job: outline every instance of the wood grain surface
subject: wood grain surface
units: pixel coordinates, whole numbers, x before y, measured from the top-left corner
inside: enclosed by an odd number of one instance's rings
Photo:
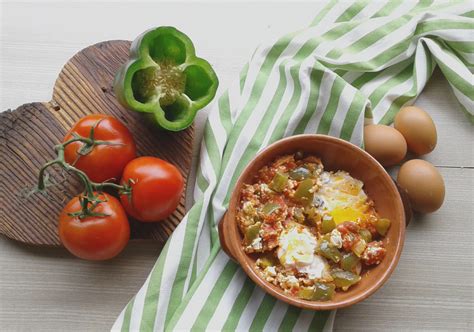
[[[57,169],[50,171],[51,176],[58,184],[50,188],[47,195],[37,194],[26,197],[27,191],[35,186],[39,168],[47,161],[55,158],[53,146],[61,142],[67,131],[78,119],[87,114],[96,113],[110,114],[121,120],[131,131],[137,144],[138,155],[147,155],[156,156],[171,162],[177,166],[186,179],[190,169],[194,132],[194,127],[175,133],[167,132],[149,126],[138,113],[126,110],[118,103],[112,89],[113,78],[120,65],[127,60],[130,41],[107,41],[85,48],[69,60],[60,73],[54,87],[52,101],[45,103],[35,103],[25,104],[14,110],[0,113],[0,188],[0,203],[2,207],[0,217],[0,232],[8,237],[29,244],[58,246],[60,242],[57,233],[57,217],[62,208],[69,199],[81,192],[81,185],[77,179],[64,173]],[[132,238],[150,238],[164,242],[185,214],[185,190],[180,204],[174,213],[165,221],[158,223],[141,223],[130,218]]]

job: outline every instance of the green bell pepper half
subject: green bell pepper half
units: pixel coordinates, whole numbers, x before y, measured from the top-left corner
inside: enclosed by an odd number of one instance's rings
[[[120,68],[115,77],[114,84],[114,91],[119,102],[126,108],[143,113],[153,122],[160,127],[170,131],[180,131],[191,125],[198,111],[207,105],[214,98],[218,85],[218,79],[210,64],[205,60],[196,56],[192,41],[183,33],[172,27],[158,27],[145,32],[134,40],[131,46],[129,60]]]

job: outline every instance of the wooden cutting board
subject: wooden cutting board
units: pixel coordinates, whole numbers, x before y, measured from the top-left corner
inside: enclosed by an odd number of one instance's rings
[[[86,114],[97,113],[111,114],[121,120],[131,130],[136,142],[139,156],[148,155],[158,157],[177,165],[186,180],[191,166],[194,126],[177,133],[161,131],[148,125],[138,113],[124,109],[117,101],[112,88],[113,78],[120,65],[128,60],[130,41],[106,41],[91,46],[79,52],[66,63],[56,80],[51,101],[24,104],[16,109],[0,113],[0,233],[12,239],[29,244],[40,245],[59,246],[60,242],[57,233],[57,217],[63,207],[69,199],[81,192],[80,182],[74,177],[64,177],[60,170],[50,171],[51,176],[62,184],[50,188],[48,196],[37,194],[25,199],[25,193],[36,184],[39,167],[47,161],[55,158],[53,147],[60,142],[73,123]],[[149,238],[164,242],[182,219],[185,213],[185,191],[176,212],[167,219],[158,223],[141,223],[131,219],[131,239]]]

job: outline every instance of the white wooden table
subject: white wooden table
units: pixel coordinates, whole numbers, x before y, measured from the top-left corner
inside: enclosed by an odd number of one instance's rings
[[[62,66],[75,52],[95,42],[112,39],[131,39],[152,26],[173,25],[187,33],[195,43],[198,53],[212,63],[220,79],[221,92],[237,74],[257,44],[263,40],[300,28],[309,22],[322,3],[230,3],[224,2],[124,3],[38,3],[0,3],[1,34],[0,45],[0,111],[28,102],[49,100],[54,81]],[[396,272],[383,288],[366,301],[337,313],[335,331],[416,330],[473,330],[473,202],[474,173],[473,128],[459,109],[455,98],[438,70],[417,103],[431,114],[437,126],[439,138],[438,148],[425,158],[437,166],[446,181],[446,200],[444,206],[434,214],[416,217],[408,228],[404,251]],[[70,256],[64,249],[27,247],[0,237],[0,330],[91,331],[108,329],[129,299],[141,286],[159,254],[159,245],[150,241],[132,241],[121,256],[109,262],[95,263],[78,260]],[[206,111],[202,111],[197,120],[197,138],[201,133]]]

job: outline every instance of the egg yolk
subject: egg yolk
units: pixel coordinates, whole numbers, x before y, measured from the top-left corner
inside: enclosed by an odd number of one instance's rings
[[[346,221],[350,221],[357,222],[358,218],[363,218],[364,214],[359,210],[355,209],[351,207],[337,207],[330,212],[330,214],[337,225],[342,223]]]

